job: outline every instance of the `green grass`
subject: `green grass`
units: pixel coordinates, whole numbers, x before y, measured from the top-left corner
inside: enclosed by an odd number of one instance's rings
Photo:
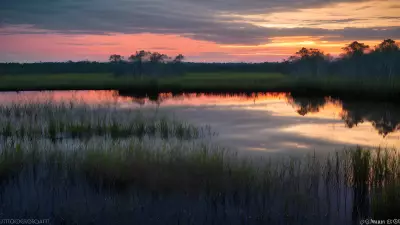
[[[354,98],[393,99],[398,99],[400,95],[400,80],[394,80],[389,82],[372,78],[319,77],[297,77],[273,73],[222,73],[196,73],[173,77],[157,78],[152,78],[146,77],[142,79],[126,76],[117,78],[110,74],[67,74],[45,75],[4,75],[0,77],[0,91],[44,90],[80,90],[84,89],[103,90],[108,90],[112,89],[129,91],[133,93],[154,92],[264,92],[268,91],[275,92],[290,92],[305,95],[327,95],[344,98]]]
[[[212,86],[214,82],[225,83],[227,79],[238,82],[246,81],[250,84],[260,81],[269,81],[285,77],[280,74],[248,73],[210,73],[208,74],[189,74],[182,76],[162,78],[153,79],[144,77],[143,79],[128,76],[116,77],[111,74],[65,74],[43,75],[4,75],[0,77],[0,90],[47,90],[70,89],[115,89],[138,88],[150,89],[155,88],[172,86],[187,85],[189,87],[196,84],[202,86],[207,84]]]
[[[85,89],[116,89],[120,87],[125,88],[131,86],[128,84],[135,82],[135,79],[128,77],[121,77],[117,78],[110,74],[56,74],[52,75],[6,75],[0,76],[0,90],[5,91],[14,91],[31,90],[65,90],[74,89],[78,90]]]

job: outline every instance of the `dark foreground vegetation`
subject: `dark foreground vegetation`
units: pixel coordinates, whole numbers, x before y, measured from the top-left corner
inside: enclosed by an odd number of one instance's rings
[[[287,60],[280,63],[194,63],[183,62],[185,56],[179,55],[172,59],[163,54],[140,51],[132,55],[126,60],[120,55],[110,55],[110,62],[105,63],[84,61],[80,62],[48,63],[33,63],[29,64],[9,63],[0,64],[0,90],[5,91],[34,90],[49,90],[116,89],[140,93],[161,92],[225,92],[234,91],[247,92],[269,91],[292,92],[303,95],[316,96],[328,95],[345,98],[374,98],[378,100],[387,99],[398,100],[400,96],[400,52],[398,44],[391,39],[387,39],[377,46],[371,48],[363,43],[353,42],[343,48],[343,53],[339,58],[334,58],[318,49],[311,49],[303,48]]]
[[[166,118],[158,119],[157,115],[144,114],[130,110],[116,110],[102,106],[94,107],[73,104],[34,103],[23,105],[13,104],[0,107],[0,122],[1,126],[0,147],[0,214],[8,218],[50,218],[53,224],[143,224],[350,224],[364,218],[384,219],[395,218],[400,208],[400,196],[398,190],[400,183],[400,155],[396,149],[350,149],[322,158],[315,154],[303,158],[255,159],[240,157],[233,152],[208,143],[207,139],[213,135],[209,128],[200,128]]]

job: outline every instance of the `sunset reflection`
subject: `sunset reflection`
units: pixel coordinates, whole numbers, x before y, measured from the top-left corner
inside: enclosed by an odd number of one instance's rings
[[[238,130],[239,134],[230,134],[231,138],[238,140],[242,138],[259,138],[260,146],[269,146],[262,140],[265,135],[285,134],[340,144],[375,146],[382,145],[389,146],[400,146],[400,110],[398,106],[366,103],[349,103],[328,97],[316,98],[308,98],[296,97],[286,93],[227,94],[223,95],[199,93],[186,93],[182,94],[162,93],[157,95],[137,96],[122,95],[117,91],[55,91],[53,92],[41,92],[1,93],[0,98],[1,104],[32,102],[46,102],[50,101],[59,102],[79,102],[89,104],[112,104],[124,108],[159,108],[173,111],[178,116],[185,117],[188,121],[195,120],[203,124],[212,123],[215,109],[224,114],[229,114],[230,131]],[[281,144],[288,147],[304,148],[312,143],[288,140]],[[249,120],[258,122],[252,123],[247,120],[242,123],[240,119],[234,117],[239,113],[241,118],[245,119],[244,115],[249,114]],[[202,113],[191,114],[192,111],[185,111],[185,109],[192,109]],[[252,127],[258,127],[265,123],[263,129],[256,128],[250,129]],[[249,128],[244,132],[237,127]],[[218,126],[215,129],[226,129]],[[276,128],[270,129],[271,124]]]

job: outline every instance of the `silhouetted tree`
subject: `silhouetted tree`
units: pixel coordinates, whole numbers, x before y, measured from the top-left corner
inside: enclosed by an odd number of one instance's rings
[[[400,53],[399,46],[394,40],[390,39],[386,39],[377,46],[376,46],[374,51],[373,51],[372,55],[374,58],[375,63],[378,67],[379,72],[377,72],[381,77],[385,75],[388,79],[388,81],[392,82],[393,75],[395,71],[396,64],[400,63]]]
[[[133,65],[135,68],[135,63],[137,69],[135,70],[134,68],[134,73],[137,71],[140,77],[142,77],[143,73],[143,62],[147,60],[151,54],[151,52],[147,52],[147,51],[142,50],[140,51],[136,51],[136,53],[132,55],[128,58],[129,60]]]
[[[168,59],[168,56],[167,55],[156,52],[150,54],[150,59],[149,57],[150,62],[155,63],[159,63],[163,62]]]
[[[369,47],[370,46],[363,44],[365,43],[360,43],[357,41],[355,41],[351,43],[347,45],[345,45],[347,46],[341,49],[345,52],[344,55],[344,56],[351,57],[360,56],[364,54],[365,52]]]
[[[123,57],[123,56],[116,54],[114,54],[109,57],[109,61],[113,64],[113,67],[114,75],[119,76],[123,74],[124,72],[124,70],[122,64],[124,58]]]
[[[185,58],[182,54],[178,54],[180,55],[177,55],[173,61],[173,62],[177,63],[181,63],[184,59]]]
[[[390,39],[385,39],[384,41],[377,46],[375,51],[381,52],[383,53],[394,52],[399,51],[399,46],[394,40]]]
[[[116,54],[114,54],[109,57],[109,61],[113,63],[118,63],[123,61],[123,56]]]
[[[365,57],[366,53],[370,46],[364,44],[357,41],[354,41],[342,48],[343,52],[341,55],[341,57],[331,63],[329,68],[330,74],[340,75],[353,76],[357,76],[366,75],[370,72],[365,65],[369,60],[369,57]]]
[[[296,74],[314,75],[317,76],[321,75],[323,69],[326,63],[327,59],[326,55],[321,50],[313,48],[308,49],[303,47],[293,56],[289,57],[289,64],[291,64]]]

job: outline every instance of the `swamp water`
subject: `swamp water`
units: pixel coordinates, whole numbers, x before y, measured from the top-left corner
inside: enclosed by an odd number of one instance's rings
[[[1,122],[0,201],[0,218],[25,218],[50,219],[53,224],[338,224],[358,223],[361,218],[382,218],[396,211],[399,204],[396,190],[400,174],[398,163],[400,158],[397,152],[371,153],[360,151],[345,153],[342,148],[354,146],[391,148],[400,146],[400,108],[392,103],[346,102],[329,98],[300,98],[284,93],[263,93],[243,95],[173,94],[159,94],[152,96],[132,96],[114,91],[56,91],[48,92],[0,93]],[[263,162],[262,167],[252,168],[252,161],[240,161],[220,146],[239,151],[240,155],[285,156],[291,157]],[[326,155],[326,161],[316,160],[315,155]],[[291,156],[300,156],[301,160],[293,160]],[[57,106],[61,101],[68,104]]]
[[[284,93],[279,93],[227,94],[187,94],[175,95],[163,93],[151,96],[132,96],[121,94],[117,91],[50,91],[46,92],[14,92],[0,93],[0,104],[5,104],[10,102],[49,101],[84,102],[88,104],[111,104],[118,108],[139,108],[147,110],[149,114],[158,112],[197,125],[210,125],[214,131],[219,134],[216,140],[221,144],[241,151],[246,149],[248,152],[294,154],[312,151],[323,152],[331,152],[342,149],[347,146],[384,147],[392,148],[400,145],[400,106],[393,103],[381,103],[364,101],[360,102],[345,102],[327,97],[315,98],[303,98]]]

